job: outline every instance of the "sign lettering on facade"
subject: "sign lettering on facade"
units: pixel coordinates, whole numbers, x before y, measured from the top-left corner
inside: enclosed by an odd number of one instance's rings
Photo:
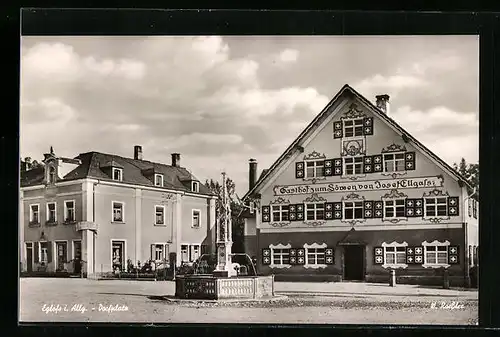
[[[315,193],[337,193],[355,191],[361,192],[366,191],[372,191],[398,189],[436,188],[443,187],[444,182],[442,177],[435,176],[433,177],[428,177],[389,179],[367,181],[351,182],[308,184],[286,185],[276,185],[274,188],[274,192],[275,196],[295,195],[299,195]]]

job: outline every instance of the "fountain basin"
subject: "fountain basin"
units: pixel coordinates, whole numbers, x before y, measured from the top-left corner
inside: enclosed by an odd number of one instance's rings
[[[186,299],[204,299],[208,300],[229,299],[251,299],[274,298],[274,275],[266,276],[248,276],[220,277],[212,275],[194,275],[185,275],[177,276],[175,281],[176,285],[175,297]]]

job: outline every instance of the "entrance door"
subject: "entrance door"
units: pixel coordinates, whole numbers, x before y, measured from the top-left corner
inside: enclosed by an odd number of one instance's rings
[[[29,242],[31,243],[26,243],[26,256],[27,272],[30,273],[33,271],[33,243]]]
[[[348,245],[344,247],[344,279],[346,280],[359,281],[364,280],[364,257],[365,247],[361,245]]]
[[[112,244],[112,261],[113,271],[117,270],[122,271],[123,271],[125,266],[124,262],[124,242],[122,241],[113,241]]]
[[[56,271],[60,271],[64,270],[65,263],[67,262],[67,242],[57,242],[56,245],[57,256],[57,260]]]
[[[74,262],[73,260],[74,266],[74,274],[79,275],[81,274],[82,263],[81,261],[82,257],[81,252],[81,241],[75,241],[73,242],[73,246]]]

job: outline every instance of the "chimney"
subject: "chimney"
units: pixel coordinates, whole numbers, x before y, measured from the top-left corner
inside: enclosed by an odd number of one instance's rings
[[[250,190],[255,186],[257,178],[257,160],[255,159],[250,159],[249,162],[249,190]]]
[[[142,146],[137,145],[135,146],[134,147],[134,160],[143,160],[142,150]]]
[[[389,115],[390,108],[389,99],[389,95],[385,94],[381,95],[377,95],[376,98],[376,106],[381,110],[387,115]]]
[[[172,153],[171,155],[172,161],[171,166],[176,167],[180,167],[180,154],[178,153]]]

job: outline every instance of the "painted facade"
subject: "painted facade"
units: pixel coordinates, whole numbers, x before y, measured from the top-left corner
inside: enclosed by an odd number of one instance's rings
[[[264,274],[274,273],[278,278],[315,277],[337,280],[383,281],[388,279],[389,270],[396,269],[399,281],[409,283],[442,283],[442,271],[447,270],[452,284],[469,283],[469,268],[474,264],[478,243],[478,228],[477,203],[469,196],[467,183],[445,163],[433,154],[392,120],[388,114],[388,95],[378,96],[377,107],[346,85],[286,151],[258,181],[250,184],[250,190],[245,197],[246,202],[253,202],[258,206],[253,216],[247,215],[245,233],[246,252],[258,257],[259,271]]]
[[[135,264],[149,260],[169,260],[171,253],[176,253],[176,265],[193,261],[200,255],[211,250],[215,221],[215,197],[193,176],[186,169],[179,166],[180,155],[175,154],[172,165],[153,163],[143,160],[135,154],[135,159],[97,153],[82,154],[75,159],[58,158],[52,152],[45,155],[44,166],[21,172],[20,229],[21,233],[21,270],[29,272],[44,270],[48,272],[65,271],[73,272],[75,259],[82,261],[83,273],[89,275],[110,272],[117,268],[124,269],[129,259]],[[73,166],[62,178],[59,171],[64,162],[72,162]],[[119,168],[120,174],[113,176],[114,167]],[[49,177],[53,167],[55,176]],[[154,168],[153,174],[149,168]]]

